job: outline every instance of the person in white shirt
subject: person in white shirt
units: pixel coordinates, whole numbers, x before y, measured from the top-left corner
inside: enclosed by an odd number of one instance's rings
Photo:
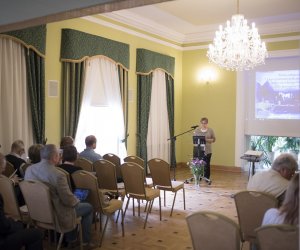
[[[252,191],[256,191],[265,192],[275,196],[278,200],[280,205],[284,199],[284,195],[290,180],[295,173],[298,168],[298,165],[293,155],[287,153],[283,153],[276,158],[273,163],[270,170],[259,172],[252,176],[249,181],[247,186],[247,190]]]

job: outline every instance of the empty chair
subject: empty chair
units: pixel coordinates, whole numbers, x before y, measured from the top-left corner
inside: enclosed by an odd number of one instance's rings
[[[101,190],[102,188],[104,192],[109,192],[115,194],[113,195],[121,196],[123,201],[125,194],[124,183],[117,183],[116,171],[116,167],[115,166],[112,162],[102,159],[97,161],[93,162],[93,167],[96,173],[97,178],[99,187]]]
[[[34,181],[30,180],[31,181],[21,181],[20,185],[28,210],[32,223],[36,226],[48,230],[54,230],[60,234],[59,243],[58,241],[57,249],[60,249],[63,237],[66,232],[71,231],[65,229],[59,224],[55,210],[52,204],[50,187],[44,183],[38,181]],[[76,219],[76,224],[79,229],[80,243],[80,247],[82,250],[82,242],[81,221],[80,217]],[[75,216],[75,209],[74,214]]]
[[[172,216],[175,201],[177,193],[178,190],[182,189],[183,195],[183,199],[184,211],[186,207],[185,204],[185,195],[184,182],[178,181],[172,181],[170,177],[170,165],[165,161],[161,159],[155,158],[150,160],[149,159],[148,163],[153,182],[154,186],[159,189],[164,191],[164,206],[166,206],[166,191],[170,191],[174,193],[174,197],[171,210],[170,216]]]
[[[253,191],[242,191],[235,194],[234,197],[241,233],[242,241],[249,241],[251,245],[252,243],[256,243],[256,238],[255,229],[260,226],[261,226],[264,214],[270,208],[277,207],[278,202],[276,198],[269,194],[261,192]]]
[[[80,167],[84,170],[89,172],[93,172],[94,171],[93,168],[93,163],[90,161],[84,158],[79,158],[75,161],[74,165]]]
[[[294,225],[290,225],[283,224],[279,225],[268,225],[262,226],[258,228],[255,230],[257,238],[258,245],[260,250],[299,250],[299,228]]]
[[[141,158],[137,156],[129,155],[131,156],[128,156],[124,158],[124,162],[133,162],[139,165],[145,169],[145,177],[147,173],[145,163],[144,165],[144,160]],[[146,184],[149,187],[153,187],[153,181],[151,177],[147,177],[145,178]]]
[[[145,180],[144,169],[136,163],[131,163],[127,162],[122,164],[121,168],[122,174],[124,181],[126,195],[128,199],[126,205],[124,216],[126,212],[131,198],[139,200],[144,200],[150,203],[148,206],[147,212],[144,224],[144,228],[146,227],[148,216],[153,204],[155,198],[159,198],[159,205],[160,221],[161,219],[161,205],[160,190],[156,189],[149,188],[145,186]],[[140,206],[139,208],[139,214],[140,212]]]
[[[5,169],[2,173],[3,175],[10,178],[14,173],[16,173],[14,166],[8,161],[6,161],[6,165]]]
[[[122,175],[120,167],[121,167],[121,162],[120,158],[116,155],[112,153],[108,153],[104,155],[103,154],[103,159],[104,159],[113,163],[116,167],[116,171],[117,181],[119,182],[123,182]]]
[[[4,202],[4,211],[5,215],[16,220],[26,223],[29,223],[29,219],[28,215],[27,206],[25,205],[21,207],[19,207],[19,206],[15,192],[14,186],[12,182],[8,177],[1,175],[0,176],[0,194],[2,195]]]
[[[72,176],[74,183],[77,188],[82,188],[89,189],[90,192],[88,196],[87,201],[93,206],[94,210],[99,216],[99,218],[102,214],[107,216],[104,228],[101,236],[100,243],[100,247],[103,240],[104,234],[106,230],[109,217],[110,217],[117,211],[121,212],[122,218],[121,224],[122,226],[122,236],[124,236],[124,219],[122,206],[123,202],[119,200],[113,199],[109,201],[105,201],[103,195],[98,187],[98,182],[96,176],[89,172],[82,170],[80,170],[73,173]],[[100,222],[101,224],[101,219]]]
[[[221,214],[215,212],[207,211],[200,211],[192,214],[186,217],[186,219],[191,237],[194,249],[197,250],[240,250],[240,237],[239,228],[236,222],[225,216]]]

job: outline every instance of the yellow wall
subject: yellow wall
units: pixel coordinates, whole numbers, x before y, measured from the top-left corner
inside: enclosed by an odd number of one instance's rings
[[[212,164],[223,166],[234,166],[235,154],[236,87],[236,73],[218,68],[212,64],[209,64],[206,55],[206,49],[200,49],[187,51],[179,50],[142,38],[98,24],[82,19],[74,19],[50,24],[47,24],[46,68],[46,90],[47,92],[48,80],[58,80],[61,84],[61,64],[59,60],[61,33],[61,28],[70,28],[129,44],[130,46],[130,56],[129,89],[133,91],[133,101],[129,103],[129,125],[128,154],[135,154],[136,138],[136,76],[135,72],[136,64],[136,48],[144,48],[174,57],[175,57],[175,135],[179,134],[189,129],[193,125],[198,124],[201,117],[207,116],[209,120],[209,124],[214,130],[216,134],[217,140],[213,147],[213,153]],[[58,144],[61,136],[60,131],[61,117],[60,119],[61,112],[60,101],[61,95],[57,98],[49,98],[46,92],[46,134],[48,142]],[[190,159],[192,152],[192,141],[191,143],[192,132],[178,137],[176,143],[176,154],[177,162],[184,162]],[[217,79],[209,84],[197,80],[197,72],[205,67],[211,67],[216,71]],[[268,49],[272,50],[299,49],[299,40],[295,38],[295,41],[283,42],[275,42],[271,44],[267,44]]]
[[[45,61],[46,75],[46,88],[47,90],[49,80],[58,80],[61,85],[61,64],[59,60],[61,33],[61,29],[65,28],[69,28],[100,36],[125,43],[130,44],[130,59],[129,82],[129,89],[133,91],[133,101],[129,103],[129,127],[128,150],[128,154],[135,154],[136,150],[136,94],[137,78],[135,73],[136,65],[136,48],[144,48],[174,57],[175,57],[175,103],[175,129],[180,131],[181,125],[181,121],[182,69],[182,52],[166,46],[155,43],[145,39],[136,37],[123,32],[112,29],[81,19],[73,19],[65,21],[49,24],[47,26],[46,63]],[[48,138],[48,142],[58,144],[61,136],[60,126],[61,122],[60,113],[61,112],[60,101],[61,95],[57,98],[49,98],[46,92],[46,137]],[[180,151],[180,144],[177,150]]]

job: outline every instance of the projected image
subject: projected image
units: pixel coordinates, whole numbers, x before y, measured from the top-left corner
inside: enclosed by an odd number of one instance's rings
[[[300,93],[299,70],[287,70],[283,71],[276,71],[260,72],[256,72],[255,102],[255,115],[257,119],[300,119]]]

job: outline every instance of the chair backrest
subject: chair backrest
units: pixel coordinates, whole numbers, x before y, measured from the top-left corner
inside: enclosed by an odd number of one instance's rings
[[[75,161],[74,165],[80,167],[84,170],[89,172],[93,172],[93,163],[90,161],[84,158],[79,158]]]
[[[9,177],[15,172],[15,169],[13,165],[8,161],[6,161],[6,165],[5,169],[2,173],[4,176]]]
[[[116,173],[116,169],[115,165],[112,162],[102,159],[99,160],[93,163],[94,170],[95,170],[98,182],[98,184],[100,189],[104,189],[116,191],[118,190]]]
[[[245,241],[255,242],[256,238],[255,229],[260,226],[261,226],[264,214],[270,208],[277,207],[278,202],[276,198],[269,194],[261,192],[253,191],[242,191],[235,194],[234,197],[241,233],[242,240]]]
[[[142,167],[135,163],[131,162],[132,163],[126,162],[122,164],[121,168],[126,194],[133,195],[136,197],[140,196],[138,197],[144,198],[146,195],[145,188],[145,184],[144,180],[145,180],[144,170]]]
[[[25,175],[25,173],[28,167],[32,165],[31,163],[25,163],[21,164],[21,165],[19,170],[23,178]]]
[[[3,175],[0,175],[0,194],[1,194],[4,201],[4,212],[7,216],[16,220],[20,220],[21,221],[23,220],[18,203],[14,188],[14,186],[11,180],[7,177]]]
[[[260,227],[255,230],[256,231],[257,239],[259,247],[260,250],[299,250],[299,228],[296,226],[281,224],[283,225],[267,225]]]
[[[144,160],[141,158],[137,156],[129,155],[131,156],[128,156],[124,158],[124,162],[133,162],[143,167],[144,169]]]
[[[215,212],[207,211],[200,211],[192,214],[186,217],[187,222],[193,245],[193,249],[198,250],[236,250],[240,250],[240,236],[239,229],[238,225],[234,221],[223,215]]]
[[[122,178],[122,175],[120,167],[121,167],[121,161],[119,157],[119,156],[116,155],[112,153],[108,153],[104,155],[103,154],[103,159],[104,159],[113,163],[116,167],[116,174],[117,178]]]
[[[41,227],[47,229],[54,229],[58,232],[62,232],[61,231],[59,226],[57,222],[56,224],[54,210],[52,204],[50,190],[48,186],[42,182],[30,180],[26,181],[28,180],[20,182],[20,187],[24,197],[28,210],[31,219],[37,227]]]
[[[148,161],[148,165],[150,170],[151,178],[152,176],[153,184],[156,186],[164,186],[171,187],[172,185],[171,179],[170,176],[170,166],[167,162],[163,160],[158,158],[155,158]]]
[[[96,176],[89,172],[84,170],[78,170],[72,174],[72,178],[77,189],[78,188],[82,188],[87,189],[89,190],[89,194],[87,200],[93,207],[95,211],[99,211],[102,212],[102,200],[100,200],[101,196],[100,197],[101,193],[99,191],[98,186],[98,182]]]

